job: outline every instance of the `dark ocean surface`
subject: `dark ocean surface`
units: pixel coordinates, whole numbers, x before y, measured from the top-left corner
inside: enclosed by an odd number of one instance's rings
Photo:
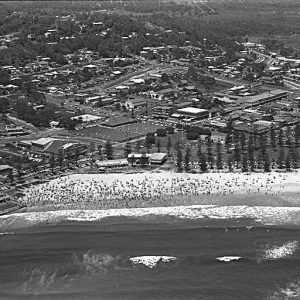
[[[269,227],[238,227],[226,224],[206,227],[196,222],[177,221],[169,224],[145,223],[115,218],[112,223],[84,224],[73,223],[50,226],[37,226],[13,232],[3,232],[0,236],[0,299],[122,299],[149,299],[192,299],[217,300],[236,299],[240,300],[255,299],[300,299],[300,252],[299,248],[300,230]],[[129,259],[137,256],[174,256],[177,260],[170,262],[159,262],[153,269],[141,264],[133,264]],[[216,259],[225,256],[237,256],[242,258],[236,261],[223,262]]]

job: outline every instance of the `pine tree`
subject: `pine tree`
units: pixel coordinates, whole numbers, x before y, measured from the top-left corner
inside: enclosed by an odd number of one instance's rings
[[[102,156],[102,150],[103,146],[100,144],[99,143],[98,148],[97,146],[99,156]]]
[[[218,170],[223,169],[222,153],[222,146],[220,141],[219,139],[216,146],[217,154],[216,166]]]
[[[7,175],[9,181],[11,185],[14,183],[14,178],[13,171],[14,170],[10,169],[8,174]]]
[[[207,163],[206,156],[204,153],[201,157],[200,164],[200,168],[203,173],[207,172]]]
[[[180,149],[178,149],[177,152],[177,159],[176,163],[178,172],[182,172],[183,168],[182,170],[182,153]]]
[[[131,152],[132,152],[131,147],[131,145],[128,141],[124,146],[124,156],[126,159]]]
[[[59,149],[58,153],[57,160],[60,170],[62,170],[64,166],[64,159],[65,161],[64,153],[62,149]]]
[[[270,141],[273,148],[276,148],[276,132],[273,124],[272,122],[270,133]]]
[[[289,171],[287,172],[291,171],[291,161],[289,153],[286,158],[285,163],[286,171]]]
[[[266,154],[264,158],[264,171],[266,172],[270,172],[270,161],[268,155]]]
[[[245,150],[246,142],[246,136],[244,132],[243,131],[240,138],[241,148],[243,152]]]
[[[248,162],[247,157],[245,154],[243,157],[242,168],[242,172],[248,172]]]
[[[167,145],[167,152],[168,156],[170,156],[170,152],[172,145],[172,143],[170,135],[168,136]]]
[[[150,152],[150,148],[151,150],[152,146],[150,139],[149,140],[146,136],[145,142],[145,146],[149,155]]]
[[[138,140],[136,143],[135,148],[137,153],[139,153],[141,148],[141,142]]]
[[[241,150],[238,144],[236,144],[234,149],[234,153],[233,154],[234,160],[237,164],[237,166],[238,166],[241,160]]]
[[[160,140],[158,137],[156,142],[157,152],[160,153],[161,145]]]
[[[105,150],[106,158],[109,160],[113,159],[113,149],[112,145],[109,140],[107,140],[104,146]]]
[[[49,163],[52,173],[54,172],[55,164],[55,157],[53,153],[51,153],[49,161]]]
[[[198,163],[200,166],[200,163],[202,155],[202,147],[201,138],[198,139],[197,150],[197,155]]]
[[[286,143],[287,145],[291,145],[292,140],[291,127],[289,126],[286,127],[285,135]]]
[[[278,159],[278,167],[279,169],[283,169],[284,168],[285,154],[283,148],[281,148],[280,151]]]
[[[283,140],[283,136],[284,136],[282,128],[279,130],[278,137],[278,144],[281,148],[282,147],[284,143]]]
[[[228,157],[228,168],[229,172],[233,172],[233,166],[231,157]]]
[[[184,160],[184,167],[186,172],[189,171],[190,167],[190,161],[191,151],[190,147],[187,147]]]
[[[226,147],[227,145],[227,152],[229,149],[229,147],[231,143],[232,137],[231,138],[231,133],[229,130],[226,135],[225,142]]]

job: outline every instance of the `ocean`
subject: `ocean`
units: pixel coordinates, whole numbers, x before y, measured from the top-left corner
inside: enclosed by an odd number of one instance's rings
[[[300,299],[300,228],[282,228],[267,226],[260,226],[248,220],[208,222],[173,219],[169,221],[160,222],[151,220],[146,221],[121,217],[115,217],[105,221],[92,223],[69,222],[53,225],[39,225],[12,231],[2,232],[0,236],[0,299],[97,299],[101,300],[110,299],[130,300],[141,299],[149,300],[154,299],[172,300],[197,299],[205,300]],[[170,259],[160,259],[163,255]],[[146,264],[150,259],[153,264]]]

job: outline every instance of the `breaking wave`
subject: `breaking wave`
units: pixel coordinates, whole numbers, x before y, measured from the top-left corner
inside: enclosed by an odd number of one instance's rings
[[[224,256],[223,257],[219,257],[215,258],[219,261],[224,262],[226,262],[238,261],[243,258],[239,256]]]
[[[13,232],[0,232],[0,236],[5,235],[12,235],[15,233]]]
[[[299,242],[295,240],[296,241],[291,241],[287,242],[280,246],[276,245],[270,248],[265,249],[260,257],[258,257],[258,261],[270,260],[274,260],[286,258],[294,254],[297,249],[299,245]]]
[[[291,300],[300,299],[300,280],[298,280],[294,281],[288,282],[284,288],[280,288],[267,299],[270,300]]]
[[[119,255],[118,256],[114,256],[107,254],[103,253],[100,251],[93,250],[89,250],[85,253],[81,254],[74,254],[72,259],[76,266],[78,266],[80,270],[86,273],[95,274],[104,274],[110,269],[119,269],[126,268],[130,266],[128,259],[125,258]]]
[[[50,271],[52,270],[46,270],[39,267],[38,267],[31,269],[24,271],[23,277],[24,275],[25,281],[21,288],[22,292],[27,293],[42,293],[50,289],[51,287],[54,283],[55,282],[58,270]]]
[[[176,257],[170,256],[137,256],[139,257],[134,257],[130,258],[130,262],[131,261],[133,265],[140,264],[142,264],[150,268],[154,268],[155,267],[160,263],[167,263],[176,261]]]

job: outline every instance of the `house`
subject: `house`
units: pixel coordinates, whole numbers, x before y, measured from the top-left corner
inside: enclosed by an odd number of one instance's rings
[[[0,165],[0,176],[5,176],[9,174],[9,173],[13,171],[13,168],[11,166],[7,165]]]
[[[167,159],[167,153],[153,153],[152,155],[151,153],[150,160],[150,164],[160,164],[160,165],[164,163]]]
[[[144,99],[138,98],[134,98],[136,99],[129,99],[125,102],[125,106],[128,111],[129,109],[129,111],[138,109],[147,108],[147,103]]]
[[[137,153],[130,153],[127,158],[130,165],[132,166],[141,165],[141,166],[145,165],[145,166],[150,164],[150,154],[144,153],[143,154]]]

